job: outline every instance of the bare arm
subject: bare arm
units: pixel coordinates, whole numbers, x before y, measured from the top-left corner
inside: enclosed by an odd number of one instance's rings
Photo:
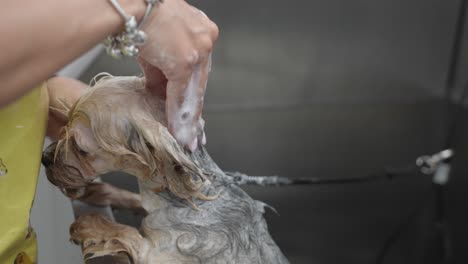
[[[107,0],[5,0],[0,9],[0,52],[0,108],[24,94],[38,84],[49,77],[72,60],[88,50],[107,36],[123,30],[123,20]],[[159,2],[151,13],[143,29],[148,35],[148,40],[141,49],[139,60],[148,82],[147,87],[157,95],[166,99],[166,112],[169,130],[179,142],[194,151],[198,144],[197,136],[203,127],[201,116],[203,102],[210,66],[210,55],[218,35],[218,28],[204,13],[190,5],[184,0],[165,0]],[[140,21],[146,7],[145,0],[118,0],[125,12],[135,16]]]
[[[3,1],[0,10],[0,31],[3,35],[0,39],[0,49],[3,53],[0,57],[0,107],[16,99],[53,74],[72,60],[88,50],[101,41],[108,35],[120,31],[123,26],[123,21],[107,0],[24,0],[20,1],[14,0]],[[145,5],[144,0],[118,0],[128,14],[136,15],[139,21],[144,11]]]

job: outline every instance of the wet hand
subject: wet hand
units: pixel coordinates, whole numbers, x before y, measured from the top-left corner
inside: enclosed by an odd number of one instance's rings
[[[147,80],[147,87],[156,95],[166,100],[166,113],[169,130],[179,143],[194,151],[199,143],[197,138],[200,134],[203,141],[207,141],[203,131],[203,122],[201,118],[204,96],[211,65],[211,53],[215,42],[218,36],[218,28],[203,12],[188,4],[183,0],[166,0],[156,6],[143,29],[147,33],[148,37],[146,44],[141,48],[140,55],[138,60]]]

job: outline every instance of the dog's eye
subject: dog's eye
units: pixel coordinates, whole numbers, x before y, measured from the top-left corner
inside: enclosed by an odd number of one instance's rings
[[[84,156],[88,155],[88,152],[85,151],[81,149],[78,150],[80,155]]]
[[[84,156],[88,155],[88,152],[85,151],[81,148],[79,146],[75,140],[73,140],[75,139],[71,140],[71,143],[75,151],[76,151],[82,156]]]

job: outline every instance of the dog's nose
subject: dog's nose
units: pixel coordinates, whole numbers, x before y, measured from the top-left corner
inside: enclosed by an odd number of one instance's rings
[[[53,164],[53,159],[49,158],[47,154],[48,153],[43,153],[41,160],[42,164],[46,167],[47,167]]]

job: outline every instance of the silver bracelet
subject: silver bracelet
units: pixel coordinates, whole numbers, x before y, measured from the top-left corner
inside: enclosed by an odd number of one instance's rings
[[[106,48],[106,52],[111,56],[115,58],[120,58],[124,56],[134,57],[138,55],[139,51],[138,46],[142,46],[147,38],[145,32],[141,30],[141,29],[155,4],[162,0],[145,0],[147,6],[144,15],[139,25],[137,22],[135,16],[131,16],[126,14],[125,12],[116,0],[109,0],[112,5],[120,15],[124,18],[125,22],[125,30],[118,34],[109,36],[105,39],[104,44]]]

